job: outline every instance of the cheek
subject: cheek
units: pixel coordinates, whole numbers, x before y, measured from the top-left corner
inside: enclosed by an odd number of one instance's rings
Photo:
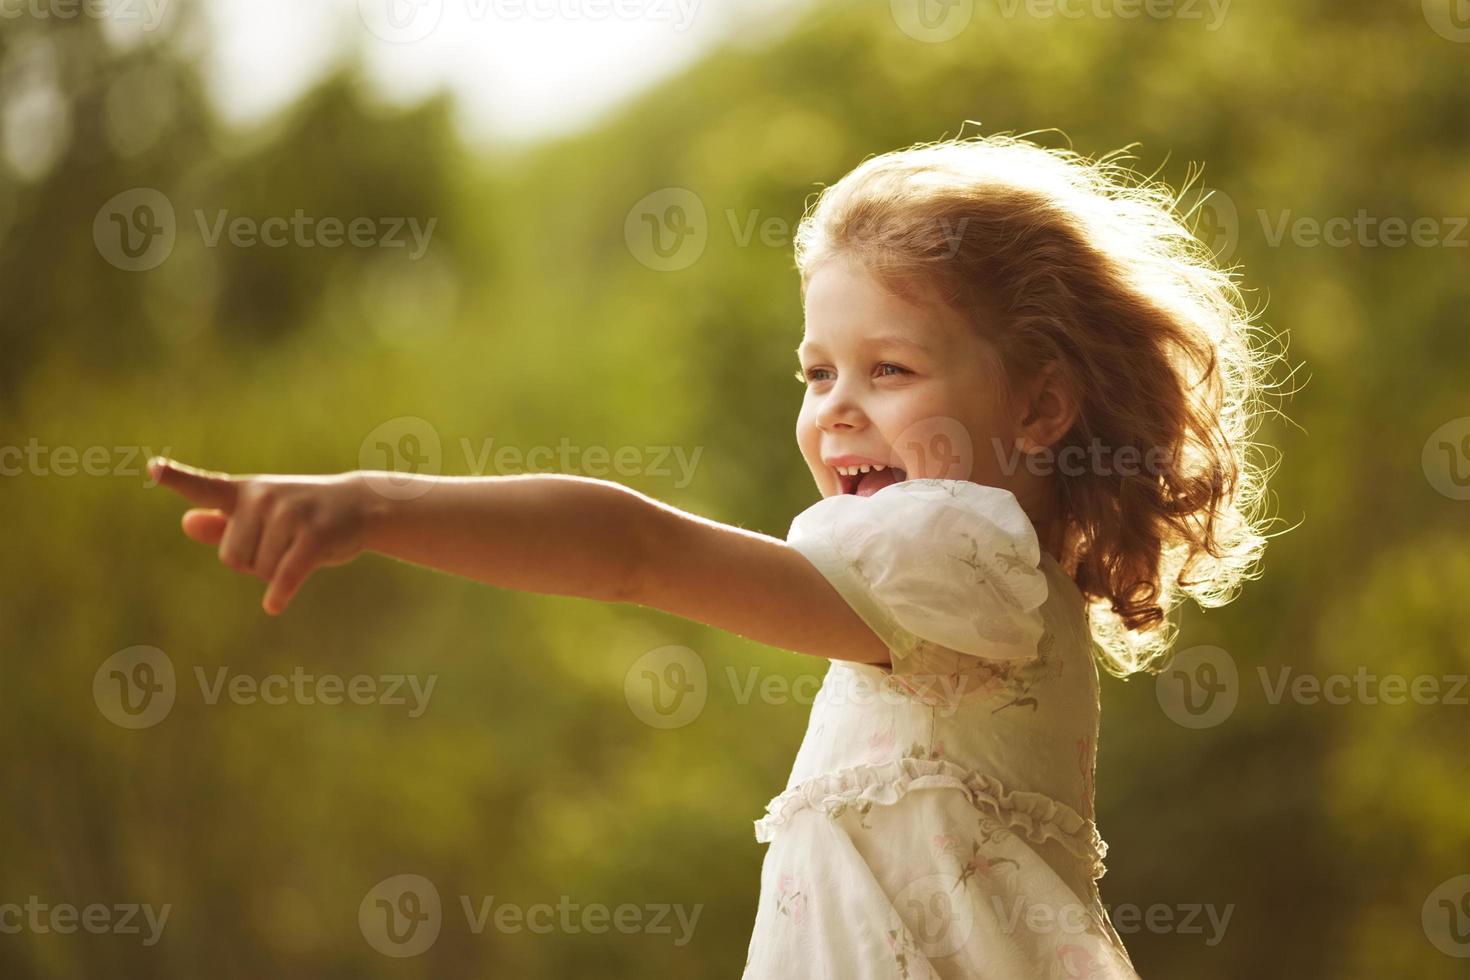
[[[819,433],[815,423],[815,412],[805,401],[797,417],[795,432],[799,448],[809,463],[813,457],[819,455]]]
[[[972,405],[956,404],[962,400],[945,396],[949,393],[937,391],[921,392],[893,407],[880,424],[886,440],[910,478],[973,479],[985,468],[985,457],[993,434],[987,427],[987,420],[979,416]]]

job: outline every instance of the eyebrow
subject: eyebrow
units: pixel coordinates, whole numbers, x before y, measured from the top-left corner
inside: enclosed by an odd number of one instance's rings
[[[893,334],[870,338],[864,341],[864,346],[881,348],[894,347],[900,347],[907,348],[922,354],[932,354],[931,348],[906,336]],[[805,341],[794,350],[799,357],[804,350],[813,353],[825,353],[825,349],[821,344],[810,341]]]

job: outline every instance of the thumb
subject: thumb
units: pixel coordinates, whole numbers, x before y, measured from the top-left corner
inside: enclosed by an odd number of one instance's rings
[[[229,517],[217,510],[195,508],[186,511],[181,520],[182,529],[187,536],[200,543],[213,546],[219,544],[229,523]]]

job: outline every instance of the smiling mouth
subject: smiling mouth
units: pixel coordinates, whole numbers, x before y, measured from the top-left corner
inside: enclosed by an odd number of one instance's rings
[[[876,464],[851,467],[831,467],[837,476],[841,493],[868,497],[887,486],[904,481],[907,477],[906,471],[898,467]]]

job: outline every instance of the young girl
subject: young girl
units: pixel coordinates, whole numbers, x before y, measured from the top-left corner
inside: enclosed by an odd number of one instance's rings
[[[768,845],[746,978],[1110,978],[1136,975],[1096,890],[1106,849],[1093,820],[1093,779],[1099,727],[1098,663],[1115,676],[1162,666],[1172,642],[1168,613],[1183,596],[1218,606],[1252,573],[1264,544],[1255,512],[1264,473],[1246,458],[1265,362],[1233,281],[1182,223],[1173,195],[1106,158],[1094,161],[999,135],[922,145],[870,159],[823,192],[801,222],[795,244],[806,317],[798,377],[807,385],[795,436],[822,498],[793,519],[786,541],[689,515],[615,483],[564,475],[446,478],[362,471],[331,476],[227,476],[154,459],[152,476],[199,506],[182,517],[186,534],[217,549],[223,564],[268,582],[263,608],[281,614],[313,568],[344,564],[366,549],[509,588],[652,606],[777,647],[831,660],[788,783],[754,826]]]

